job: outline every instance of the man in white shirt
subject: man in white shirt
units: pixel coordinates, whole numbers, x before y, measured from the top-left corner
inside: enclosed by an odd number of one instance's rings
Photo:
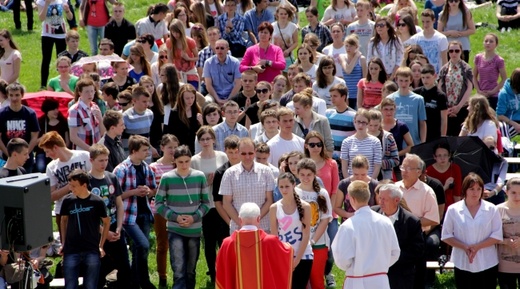
[[[278,162],[280,158],[283,154],[288,153],[294,151],[299,151],[304,152],[304,140],[293,133],[293,128],[295,124],[294,116],[294,112],[288,108],[282,107],[277,112],[277,116],[279,123],[280,133],[267,142],[270,149],[269,163],[273,165],[278,167]]]
[[[389,267],[395,263],[398,259],[400,254],[400,250],[397,237],[392,223],[389,218],[382,215],[371,210],[368,204],[370,194],[368,184],[362,181],[353,181],[348,188],[348,193],[351,205],[356,211],[353,217],[347,219],[340,227],[331,247],[335,262],[338,267],[346,272],[346,279],[343,286],[344,289],[375,288],[382,289],[390,289],[389,280],[387,274]]]

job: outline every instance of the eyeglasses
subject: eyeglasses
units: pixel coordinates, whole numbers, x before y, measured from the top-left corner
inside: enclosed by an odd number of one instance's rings
[[[240,154],[243,156],[247,156],[245,155],[251,156],[255,154],[254,152],[242,152]]]
[[[266,88],[262,89],[256,89],[256,93],[258,94],[261,93],[265,94],[269,92],[270,91]]]
[[[381,23],[374,25],[379,28],[380,28],[386,27],[386,24],[384,23]]]
[[[315,143],[310,143],[306,144],[311,148],[315,148],[316,147],[321,148],[323,147],[323,143],[322,142],[319,142]]]
[[[451,49],[450,48],[449,53],[459,53],[462,51],[459,49]]]
[[[225,47],[215,47],[216,50],[224,50],[227,48]]]
[[[413,168],[409,167],[399,166],[399,169],[402,171],[410,172],[411,171],[417,170],[420,168]]]
[[[203,142],[205,142],[213,140],[213,138],[202,138],[198,141]]]
[[[159,59],[168,59],[167,55],[161,55],[160,54]]]
[[[356,124],[363,125],[368,125],[368,122],[362,121],[355,121]]]
[[[405,24],[407,23],[401,23],[401,22],[397,24],[397,26],[402,27],[408,26]]]
[[[58,66],[59,69],[65,69],[71,67],[69,66]]]

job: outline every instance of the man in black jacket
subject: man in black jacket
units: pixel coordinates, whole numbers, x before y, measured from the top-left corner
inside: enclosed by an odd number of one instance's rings
[[[388,276],[391,289],[411,289],[414,287],[415,265],[418,261],[423,258],[424,248],[424,242],[420,220],[407,210],[400,205],[402,194],[401,190],[395,184],[384,184],[379,186],[379,195],[380,205],[371,207],[373,210],[386,216],[393,222],[401,252],[398,261],[389,268]]]

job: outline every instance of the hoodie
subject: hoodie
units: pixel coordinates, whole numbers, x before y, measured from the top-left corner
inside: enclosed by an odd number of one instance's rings
[[[507,79],[503,87],[500,91],[498,95],[498,102],[496,111],[498,116],[502,115],[507,117],[512,120],[516,121],[520,121],[520,94],[515,94],[511,86],[510,79]]]

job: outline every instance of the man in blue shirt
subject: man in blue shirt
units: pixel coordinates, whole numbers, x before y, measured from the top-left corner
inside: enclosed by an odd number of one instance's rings
[[[226,40],[218,40],[215,45],[216,54],[205,61],[203,69],[203,76],[208,94],[212,96],[218,104],[222,106],[227,100],[231,96],[238,94],[241,86],[241,75],[239,68],[240,63],[235,57],[228,55],[229,45]]]
[[[270,23],[275,21],[274,17],[272,13],[266,9],[268,5],[268,0],[253,0],[256,7],[248,11],[244,15],[245,24],[244,27],[246,31],[248,31],[249,36],[250,40],[253,44],[257,44],[258,34],[258,27],[261,23],[266,21]]]

